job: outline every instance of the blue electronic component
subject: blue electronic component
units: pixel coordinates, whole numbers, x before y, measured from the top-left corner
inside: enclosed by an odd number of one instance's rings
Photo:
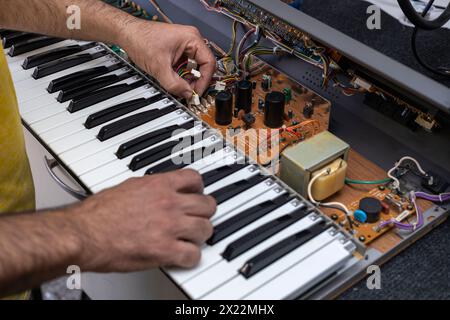
[[[304,0],[296,0],[290,4],[290,6],[296,9],[301,10],[301,6],[303,5]]]
[[[365,223],[367,220],[367,214],[362,210],[359,209],[355,210],[353,215],[356,221],[357,220],[358,222]]]

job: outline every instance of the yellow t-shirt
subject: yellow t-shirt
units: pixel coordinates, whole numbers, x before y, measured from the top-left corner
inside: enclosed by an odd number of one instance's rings
[[[30,167],[26,153],[24,140],[15,92],[1,43],[0,45],[0,213],[7,213],[27,211],[34,211],[35,207],[35,198],[34,187]],[[5,299],[29,299],[31,292],[24,292],[24,293],[11,296]]]
[[[3,53],[3,49],[0,43],[0,213],[30,211],[35,209],[35,195],[31,172],[25,148],[24,140],[15,92],[5,57]]]

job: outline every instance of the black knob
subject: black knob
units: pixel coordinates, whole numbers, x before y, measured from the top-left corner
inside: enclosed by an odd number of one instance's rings
[[[236,101],[235,108],[239,110],[244,110],[246,114],[247,113],[250,113],[252,108],[252,95],[253,87],[252,82],[251,82],[247,80],[243,80],[239,82],[238,81],[236,88]]]
[[[368,197],[361,199],[359,205],[359,209],[360,209],[366,213],[367,217],[367,222],[369,223],[373,223],[377,222],[380,218],[380,214],[383,208],[380,200],[371,197]]]
[[[215,108],[216,106],[215,114],[215,122],[219,125],[227,125],[231,124],[233,115],[233,97],[231,93],[227,91],[222,91],[218,93],[215,99]]]
[[[283,93],[275,91],[271,92],[266,95],[264,110],[265,110],[264,115],[264,123],[267,127],[272,128],[278,128],[282,126],[284,122],[285,97]]]

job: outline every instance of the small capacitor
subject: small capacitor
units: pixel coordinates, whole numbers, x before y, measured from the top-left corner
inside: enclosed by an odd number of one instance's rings
[[[253,87],[252,82],[251,82],[247,80],[243,80],[239,82],[238,81],[236,88],[236,97],[235,108],[240,110],[244,110],[246,114],[251,112],[252,104],[252,95]]]
[[[289,119],[293,119],[294,118],[294,114],[293,110],[289,109],[291,110],[288,110],[288,117]]]
[[[215,122],[219,125],[227,125],[231,124],[233,115],[233,98],[231,93],[227,91],[222,91],[217,94],[215,101],[216,112],[215,113]]]
[[[286,103],[289,103],[292,99],[292,90],[289,88],[285,88],[284,87],[283,92],[285,96]]]
[[[265,110],[264,109],[264,100],[260,99],[258,101],[258,109],[261,111]]]
[[[311,118],[314,113],[314,106],[311,102],[307,102],[309,103],[306,103],[304,109],[303,108],[303,113],[304,117],[308,119]]]
[[[270,90],[272,87],[272,77],[270,75],[265,74],[262,78],[261,86],[264,91],[270,91]]]
[[[264,123],[267,127],[272,128],[278,128],[282,126],[284,122],[285,104],[285,97],[283,93],[275,91],[271,92],[266,95],[264,111]]]

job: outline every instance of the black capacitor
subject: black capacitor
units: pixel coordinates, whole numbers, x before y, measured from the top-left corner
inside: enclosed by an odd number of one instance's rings
[[[253,86],[252,82],[251,82],[247,80],[243,80],[239,82],[238,81],[236,88],[236,99],[235,108],[239,110],[244,110],[246,114],[247,113],[250,113],[252,108],[252,96]]]
[[[217,94],[215,101],[215,105],[216,109],[215,116],[215,122],[219,125],[227,125],[231,124],[233,115],[233,97],[231,93],[227,91],[222,91]]]
[[[373,223],[377,222],[380,218],[380,214],[383,208],[381,201],[375,198],[371,197],[367,197],[362,199],[361,198],[359,205],[359,209],[360,209],[366,213],[367,217],[367,222],[369,223]]]
[[[282,126],[284,122],[285,102],[285,95],[280,92],[274,91],[267,94],[265,99],[264,114],[264,123],[267,127],[272,128],[278,128]]]

